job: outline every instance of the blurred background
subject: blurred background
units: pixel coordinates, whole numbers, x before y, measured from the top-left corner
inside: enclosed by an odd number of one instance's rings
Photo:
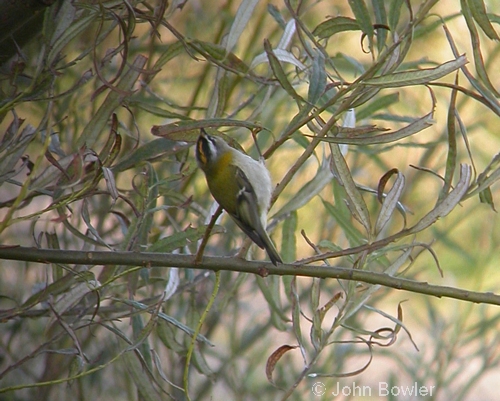
[[[260,148],[278,190],[270,214],[270,233],[286,263],[322,254],[372,244],[364,251],[312,262],[373,272],[474,291],[499,293],[500,234],[498,213],[500,157],[498,73],[500,6],[494,1],[249,1],[75,1],[1,3],[3,29],[0,43],[0,244],[66,250],[140,251],[195,254],[215,208],[192,150],[201,126],[258,158]],[[370,399],[497,400],[496,379],[500,373],[499,307],[440,298],[351,281],[272,275],[264,278],[235,271],[216,273],[202,269],[108,265],[43,264],[1,259],[0,276],[0,400],[59,399],[230,399],[357,400]],[[246,237],[225,214],[215,224],[204,254],[236,257]],[[453,201],[447,196],[460,186],[460,164],[471,165],[472,177],[461,198]],[[445,199],[450,203],[450,214],[425,220]],[[243,255],[249,260],[266,260],[267,254],[252,245]],[[405,395],[401,388],[415,386],[434,390],[432,394]],[[326,140],[316,141],[326,123],[332,125]],[[379,383],[386,383],[392,394],[379,394]],[[404,190],[388,195],[404,178]],[[372,393],[354,392],[354,386],[366,386]],[[340,171],[339,154],[348,169]],[[199,325],[201,335],[191,340]]]

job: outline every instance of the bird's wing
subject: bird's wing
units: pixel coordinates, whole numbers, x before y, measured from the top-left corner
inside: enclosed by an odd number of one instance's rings
[[[236,170],[236,181],[239,189],[237,195],[238,212],[237,215],[232,215],[233,218],[238,225],[260,248],[264,249],[265,247],[264,243],[261,237],[261,233],[266,231],[262,226],[261,219],[257,205],[258,205],[257,197],[253,188],[243,171],[237,167]]]

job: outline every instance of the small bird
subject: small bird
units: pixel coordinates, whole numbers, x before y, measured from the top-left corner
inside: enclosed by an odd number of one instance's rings
[[[263,162],[259,162],[247,155],[231,147],[221,138],[210,135],[202,128],[196,146],[196,158],[199,166],[205,174],[209,189],[215,199],[245,233],[261,248],[266,250],[273,264],[283,263],[281,258],[266,231],[267,221],[267,214],[270,204],[272,185],[270,175]]]

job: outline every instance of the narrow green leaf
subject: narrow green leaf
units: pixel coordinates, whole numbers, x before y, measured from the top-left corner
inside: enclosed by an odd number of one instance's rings
[[[295,56],[293,53],[285,49],[276,48],[272,50],[275,58],[281,62],[286,63],[293,65],[302,71],[306,71],[307,67],[299,60]],[[252,61],[250,68],[251,69],[255,68],[258,65],[264,63],[268,63],[269,61],[267,54],[265,52],[256,56]]]
[[[325,61],[324,57],[322,53],[314,49],[314,53],[312,65],[312,70],[310,76],[310,80],[308,94],[308,100],[311,104],[315,104],[320,98],[323,94],[326,88],[327,76],[325,68]]]
[[[166,63],[175,58],[182,53],[185,49],[184,45],[180,40],[163,46],[159,46],[159,50],[165,48],[160,57],[156,61],[152,69],[153,71],[157,71],[161,69]]]
[[[121,77],[117,85],[117,90],[110,90],[107,97],[88,123],[81,134],[78,139],[77,147],[82,147],[85,145],[90,148],[93,148],[98,137],[105,128],[113,111],[122,104],[132,90],[137,80],[144,69],[147,58],[141,55],[137,55],[132,64],[126,68],[125,72]]]
[[[198,52],[202,54],[205,58],[211,59],[215,61],[221,66],[231,71],[238,72],[244,75],[249,71],[249,67],[239,58],[235,54],[231,52],[227,52],[224,46],[198,40],[192,40],[189,44]]]
[[[207,117],[212,117],[214,118],[223,116],[226,107],[228,84],[229,77],[227,71],[221,68],[218,68],[212,86],[212,92],[210,96],[209,102],[206,113]]]
[[[348,239],[351,246],[356,246],[363,243],[364,237],[360,231],[353,225],[351,215],[346,205],[341,203],[344,199],[338,199],[335,206],[330,203],[323,200],[323,205],[326,211],[331,215]],[[333,251],[337,251],[341,249],[336,245],[330,242],[326,242],[326,240],[322,240],[319,244],[320,247],[327,248]],[[344,196],[344,191],[341,192]]]
[[[18,174],[18,170],[15,167],[21,158],[21,156],[25,153],[26,149],[30,143],[35,137],[36,130],[32,125],[27,125],[20,134],[11,139],[5,138],[2,141],[2,145],[0,151],[6,150],[0,154],[0,184],[13,175]],[[9,127],[5,135],[6,138],[10,135],[11,129],[17,131],[17,122],[13,122]],[[41,184],[40,188],[44,188],[44,184]]]
[[[466,21],[470,34],[472,44],[472,48],[474,57],[474,62],[478,76],[487,89],[493,93],[495,97],[500,97],[500,93],[496,90],[495,86],[491,83],[488,72],[487,72],[481,50],[481,45],[479,35],[473,20],[473,17],[471,11],[467,5],[466,0],[461,0],[462,9],[462,13]]]
[[[51,233],[47,232],[45,232],[45,236],[47,241],[47,247],[50,249],[61,249],[58,236],[56,232]],[[58,264],[52,264],[51,269],[52,267],[52,276],[53,282],[55,282],[60,279],[64,276],[64,269]]]
[[[491,91],[484,87],[482,83],[474,77],[472,73],[468,70],[466,66],[462,66],[461,69],[464,74],[473,87],[483,96],[486,103],[489,108],[498,115],[500,116],[500,104]],[[454,41],[453,37],[449,31],[446,25],[442,25],[449,43],[455,57],[459,57],[459,53]]]
[[[352,177],[347,164],[341,152],[338,144],[331,143],[330,146],[332,157],[331,162],[332,170],[341,185],[345,188],[348,198],[348,205],[354,214],[353,217],[363,225],[368,235],[371,233],[371,225],[370,218],[367,206]]]
[[[478,179],[478,188],[473,191],[473,195],[474,194],[483,190],[489,187],[494,183],[499,181],[500,179],[500,167],[490,172],[492,173],[486,176],[482,176],[481,180]]]
[[[281,86],[297,103],[299,107],[305,102],[302,98],[295,90],[288,80],[288,79],[278,59],[274,53],[272,48],[267,38],[264,42],[264,47],[273,73],[279,82]]]
[[[472,15],[474,19],[488,37],[493,40],[500,40],[500,38],[491,23],[487,13],[485,4],[483,0],[467,0],[468,5],[470,9]]]
[[[416,120],[410,124],[396,131],[378,135],[360,135],[353,137],[348,137],[340,135],[333,137],[327,137],[321,138],[322,141],[339,144],[362,145],[369,145],[394,142],[415,134],[433,125],[434,123],[433,116],[433,112],[430,113]]]
[[[299,209],[303,206],[307,204],[310,200],[316,196],[332,181],[333,175],[330,170],[329,161],[328,159],[324,159],[321,165],[318,169],[314,178],[306,183],[272,218],[279,218]]]
[[[186,333],[190,337],[194,335],[194,330],[180,322],[174,318],[162,312],[159,312],[157,317],[161,319]],[[123,303],[139,310],[144,311],[150,311],[150,306],[134,300],[116,298],[112,298],[114,301]],[[204,336],[198,333],[197,341],[204,343],[212,347],[216,346]]]
[[[365,81],[365,84],[370,85],[379,86],[387,88],[394,87],[400,87],[425,84],[443,77],[456,70],[464,66],[468,62],[465,56],[463,55],[455,59],[442,64],[435,68],[398,72],[391,74],[375,77]]]
[[[121,360],[123,364],[124,364],[131,379],[136,388],[141,400],[146,401],[159,401],[162,399],[157,392],[152,380],[151,376],[147,374],[136,352],[130,351],[123,353]]]
[[[148,101],[144,99],[131,97],[130,99],[127,99],[127,105],[140,108],[146,111],[151,114],[164,118],[184,120],[188,120],[189,118],[182,114],[171,111],[161,107],[157,106],[158,102],[156,101]]]
[[[322,39],[328,38],[340,32],[361,30],[359,23],[354,19],[347,17],[340,16],[338,17],[334,17],[327,20],[318,25],[313,31],[312,34]]]
[[[159,339],[166,347],[178,353],[185,352],[185,346],[179,343],[179,342],[176,338],[174,328],[169,324],[162,320],[159,320],[155,328],[157,334]]]
[[[190,227],[184,231],[175,233],[166,237],[160,239],[148,247],[147,252],[159,252],[168,253],[180,248],[187,246],[188,244],[196,242],[204,236],[206,230],[206,226],[196,227],[198,228]],[[223,232],[223,229],[219,226],[215,226],[210,234],[215,234]]]
[[[388,20],[389,26],[392,32],[396,32],[397,31],[397,27],[400,19],[401,9],[402,6],[405,2],[405,0],[391,0],[390,4],[388,8]]]
[[[386,9],[387,1],[385,0],[372,0],[373,11],[375,16],[375,24],[380,25],[386,26],[388,25]],[[377,48],[379,53],[383,51],[386,41],[388,32],[386,28],[377,28],[377,36],[376,34],[377,42]]]
[[[47,58],[47,64],[52,65],[60,55],[60,53],[69,42],[81,34],[85,30],[92,26],[91,23],[96,17],[96,14],[91,13],[75,21],[72,21],[66,29],[62,32],[57,31],[57,38],[55,35],[52,39],[51,47],[48,53]]]
[[[368,37],[370,45],[370,49],[373,49],[373,41],[374,33],[373,22],[371,19],[371,14],[368,9],[364,0],[348,0],[349,5],[361,29]]]
[[[409,233],[416,233],[421,231],[433,224],[441,217],[443,217],[450,213],[453,209],[461,200],[468,190],[471,177],[471,167],[466,164],[461,164],[460,178],[454,189],[432,210],[422,218],[420,220],[417,224],[409,229]]]
[[[444,181],[443,187],[439,195],[438,202],[442,200],[448,194],[452,187],[452,182],[457,164],[457,153],[456,130],[456,113],[458,113],[456,106],[456,102],[458,90],[454,88],[451,93],[450,104],[448,110],[447,125],[448,149]],[[458,74],[455,80],[455,85],[458,85]]]
[[[256,5],[258,4],[259,0],[242,0],[236,14],[227,38],[226,46],[225,47],[228,52],[232,51],[234,47],[238,41],[241,35],[247,26],[250,19],[251,18]]]
[[[192,362],[193,364],[199,372],[208,378],[212,380],[215,380],[214,373],[208,364],[204,356],[197,347],[194,349]]]
[[[405,183],[405,179],[403,175],[398,172],[394,184],[385,197],[376,222],[375,226],[374,237],[378,236],[392,217],[393,214],[397,207],[404,188]]]
[[[492,210],[496,212],[491,189],[490,187],[487,187],[479,193],[479,198],[481,203],[484,203],[489,205],[492,209]]]
[[[296,260],[296,250],[297,246],[296,235],[298,218],[297,217],[297,212],[293,210],[285,220],[283,225],[282,232],[282,241],[281,254],[285,262],[291,262]]]
[[[161,126],[154,125],[151,129],[151,133],[156,136],[165,136],[177,133],[185,133],[188,131],[196,131],[193,141],[199,136],[199,130],[202,128],[237,127],[244,127],[250,130],[257,129],[261,129],[265,128],[261,125],[246,121],[218,118],[211,119],[207,119],[198,121],[192,120],[179,121]]]
[[[152,367],[152,358],[150,349],[146,341],[150,334],[154,326],[155,319],[151,317],[145,327],[141,314],[134,314],[131,318],[132,326],[134,337],[134,343],[130,349],[138,349],[144,359],[144,361],[149,369],[153,368]]]
[[[356,116],[358,120],[362,120],[372,115],[376,112],[380,110],[385,110],[393,104],[397,103],[399,100],[399,92],[394,93],[378,97],[376,97],[373,101],[369,102],[366,106],[356,111]]]
[[[288,322],[289,320],[288,316],[285,313],[281,305],[280,292],[279,286],[280,284],[280,278],[276,276],[270,276],[265,279],[259,276],[256,277],[257,284],[265,299],[269,307],[271,312],[274,316],[272,319],[274,324],[278,329],[283,330],[285,327],[284,322]]]
[[[274,5],[269,3],[267,6],[267,9],[269,13],[282,29],[285,29],[286,23],[286,22],[279,9]]]
[[[116,165],[112,167],[112,171],[116,173],[127,170],[134,167],[140,166],[146,162],[155,160],[159,156],[168,152],[175,153],[175,149],[178,147],[182,148],[175,142],[171,140],[163,138],[158,138],[141,145],[132,152],[122,159]]]
[[[297,276],[293,276],[292,280],[290,284],[291,301],[292,309],[292,323],[295,336],[300,348],[302,355],[304,359],[304,363],[307,364],[306,354],[304,346],[304,340],[302,336],[301,325],[301,309],[299,292],[297,286]]]
[[[90,220],[90,216],[88,208],[88,203],[89,203],[87,199],[84,199],[81,210],[81,216],[84,223],[86,224],[88,232],[90,232],[96,241],[97,241],[102,245],[106,247],[111,250],[112,250],[111,246],[106,243],[92,224]]]

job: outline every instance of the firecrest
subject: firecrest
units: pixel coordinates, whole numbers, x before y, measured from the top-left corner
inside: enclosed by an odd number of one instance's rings
[[[266,250],[273,264],[283,263],[281,258],[266,231],[267,221],[267,214],[270,204],[272,185],[270,175],[263,162],[259,162],[247,155],[231,147],[221,138],[210,135],[202,128],[196,146],[196,158],[199,166],[205,174],[209,189],[215,199],[245,233],[261,248]]]

